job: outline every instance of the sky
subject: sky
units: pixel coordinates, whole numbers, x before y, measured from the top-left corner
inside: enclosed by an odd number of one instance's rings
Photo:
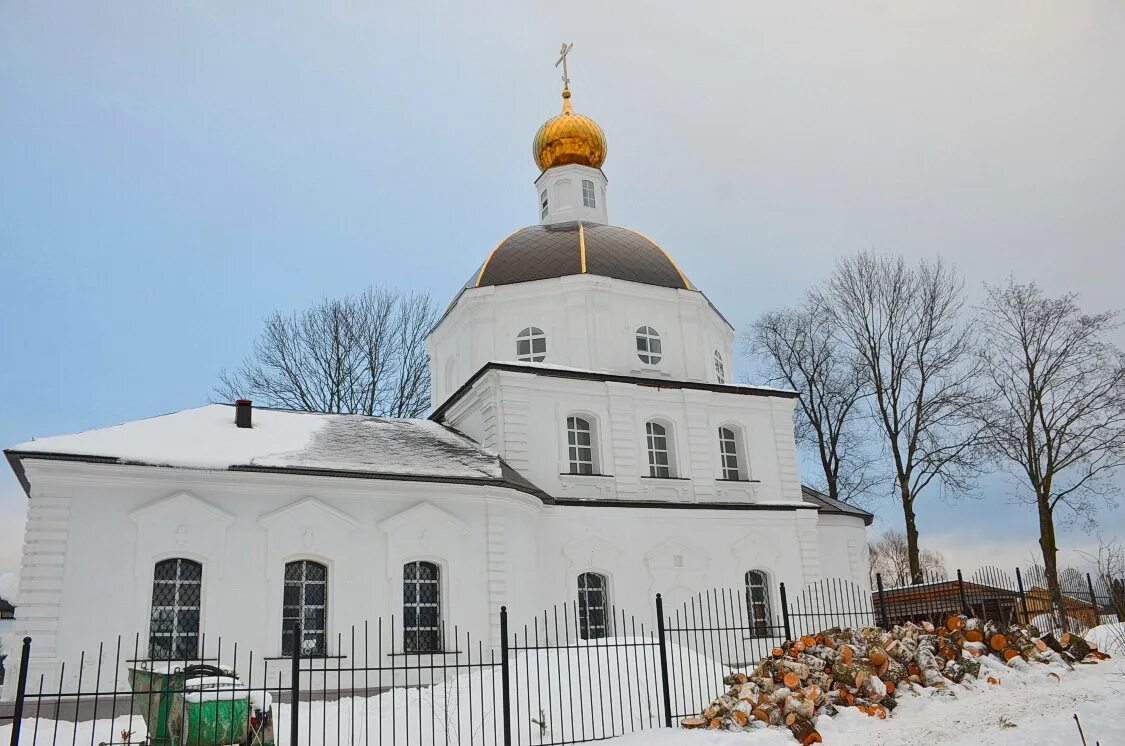
[[[1052,295],[1075,291],[1090,311],[1125,306],[1125,7],[1118,2],[794,2],[570,2],[90,3],[0,1],[0,445],[96,427],[206,403],[221,369],[238,365],[267,315],[377,285],[430,291],[443,305],[497,241],[516,227],[537,222],[531,140],[537,126],[560,109],[557,51],[568,40],[574,109],[596,118],[607,134],[610,221],[640,230],[661,243],[740,331],[763,311],[786,305],[829,273],[836,258],[862,250],[951,260],[964,275],[971,300],[985,282],[1037,280]],[[936,490],[918,503],[924,545],[944,551],[951,567],[1030,562],[1037,524],[1030,508],[1009,503],[1019,483],[993,474],[970,499],[948,500]],[[0,576],[17,570],[26,499],[8,468],[0,468]],[[1063,531],[1064,561],[1097,544],[1097,535],[1074,528]],[[1125,510],[1106,507],[1099,515],[1100,533],[1125,538]],[[877,499],[875,532],[902,526],[896,503]]]

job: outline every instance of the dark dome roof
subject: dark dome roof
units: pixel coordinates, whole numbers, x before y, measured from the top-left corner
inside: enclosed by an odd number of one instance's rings
[[[488,257],[469,286],[503,285],[587,273],[658,286],[696,290],[671,259],[659,245],[637,232],[619,227],[578,222],[529,226],[516,231],[500,242]]]

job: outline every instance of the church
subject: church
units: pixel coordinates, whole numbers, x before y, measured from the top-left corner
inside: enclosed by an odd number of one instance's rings
[[[793,422],[795,392],[735,383],[734,328],[663,247],[637,230],[611,225],[607,206],[606,135],[594,120],[575,111],[565,72],[561,111],[534,134],[536,224],[516,229],[488,251],[427,337],[433,413],[425,420],[283,411],[245,401],[203,406],[85,432],[31,440],[4,451],[29,500],[15,634],[33,636],[32,675],[53,671],[104,641],[139,636],[142,656],[196,659],[203,635],[221,636],[266,656],[334,655],[338,634],[363,621],[394,616],[402,624],[390,654],[447,654],[442,630],[454,626],[498,646],[498,608],[506,605],[514,624],[560,602],[575,604],[583,638],[614,635],[610,608],[624,609],[651,623],[656,592],[672,604],[711,588],[745,588],[750,617],[768,618],[777,607],[779,582],[795,590],[824,577],[841,577],[867,587],[865,530],[872,515],[801,486]]]

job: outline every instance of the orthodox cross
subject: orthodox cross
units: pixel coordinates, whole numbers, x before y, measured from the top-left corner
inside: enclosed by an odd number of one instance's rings
[[[567,56],[573,47],[573,43],[563,43],[561,48],[559,57],[555,64],[556,68],[562,65],[564,88],[569,89],[569,79],[567,69]]]

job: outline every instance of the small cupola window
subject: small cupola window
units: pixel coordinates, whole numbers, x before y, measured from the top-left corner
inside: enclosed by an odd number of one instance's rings
[[[714,353],[714,364],[716,379],[719,384],[725,384],[726,380],[725,367],[722,355],[717,349]]]
[[[547,190],[543,190],[540,195],[540,213],[541,219],[546,217],[548,213],[548,194]]]
[[[518,333],[516,341],[517,349],[516,354],[517,360],[524,362],[542,362],[546,356],[546,335],[539,327],[527,327]]]
[[[657,331],[649,326],[642,326],[636,330],[636,349],[639,360],[646,365],[657,365],[662,358],[662,349],[660,337]]]
[[[582,189],[583,203],[585,207],[594,208],[596,207],[596,203],[595,190],[593,181],[584,179],[582,182]]]

